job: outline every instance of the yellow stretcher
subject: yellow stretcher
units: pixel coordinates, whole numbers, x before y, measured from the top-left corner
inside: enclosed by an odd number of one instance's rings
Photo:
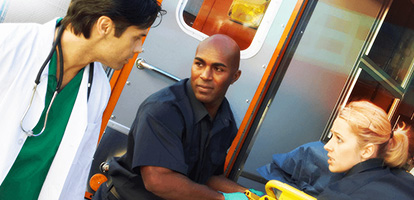
[[[261,197],[260,197],[249,191],[246,191],[245,194],[249,199],[250,200],[315,200],[317,199],[313,197],[289,185],[276,180],[271,180],[266,183],[265,188],[267,194]]]

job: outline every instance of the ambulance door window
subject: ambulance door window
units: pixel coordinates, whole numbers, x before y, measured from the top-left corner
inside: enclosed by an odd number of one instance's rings
[[[180,27],[185,32],[200,40],[217,33],[226,34],[233,38],[239,45],[242,51],[242,58],[247,58],[253,56],[260,48],[281,3],[281,0],[187,0],[189,1],[182,0],[177,14]],[[276,12],[266,13],[266,11],[271,10]]]
[[[351,76],[354,81],[347,90],[345,97],[341,104],[342,107],[352,101],[361,100],[367,100],[372,102],[382,108],[388,113],[388,117],[394,126],[403,119],[411,119],[404,122],[407,124],[412,124],[411,120],[414,118],[414,108],[411,104],[407,110],[407,99],[412,98],[414,92],[411,86],[410,90],[410,82],[412,82],[414,69],[414,1],[408,0],[400,0],[398,1],[392,1],[391,5],[385,9],[384,16],[378,23],[378,27],[372,31],[372,36],[368,41],[368,46],[359,60],[354,75]],[[326,142],[330,137],[328,129],[326,129],[323,138]]]
[[[404,89],[406,88],[412,71],[414,54],[414,1],[406,0],[401,0],[393,2],[383,23],[370,49],[368,49],[366,55],[378,68],[384,71],[399,86]]]
[[[392,118],[399,103],[406,93],[408,85],[412,78],[414,61],[414,3],[409,0],[401,0],[399,1],[393,1],[374,39],[361,59],[360,66],[362,71],[354,88],[351,92],[348,102],[354,100],[365,99],[371,101],[384,109],[389,114],[389,118]]]

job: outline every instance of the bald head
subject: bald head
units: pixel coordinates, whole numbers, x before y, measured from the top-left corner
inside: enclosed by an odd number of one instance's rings
[[[240,59],[240,49],[237,43],[230,37],[226,35],[222,34],[216,34],[207,38],[201,42],[200,43],[197,48],[197,52],[196,53],[201,50],[203,50],[207,48],[211,48],[223,56],[227,59],[228,59],[231,66],[227,67],[231,67],[233,71],[237,71],[239,69]]]
[[[191,86],[196,97],[206,108],[209,112],[210,116],[214,118],[216,112],[220,106],[230,85],[237,81],[241,74],[239,69],[240,57],[240,51],[239,47],[235,41],[226,35],[219,34],[217,35],[213,35],[199,43],[191,70]]]

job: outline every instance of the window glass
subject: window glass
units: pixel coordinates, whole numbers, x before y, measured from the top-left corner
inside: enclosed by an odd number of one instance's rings
[[[257,29],[260,24],[260,23],[263,18],[265,12],[270,1],[271,0],[234,0],[229,9],[228,13],[229,19],[235,22],[242,24],[243,26],[247,26],[254,29]]]
[[[185,5],[182,15],[184,21],[186,25],[208,36],[218,33],[229,35],[231,37],[239,44],[241,50],[245,50],[250,47],[260,25],[265,15],[265,13],[270,4],[271,0],[188,0]]]
[[[404,88],[406,87],[412,69],[414,54],[414,6],[413,2],[406,0],[402,0],[398,1],[394,1],[376,37],[371,49],[367,55],[379,68],[381,68]]]
[[[363,100],[367,100],[372,102],[382,108],[387,112],[389,112],[396,98],[387,90],[383,86],[381,83],[376,80],[371,76],[364,70],[362,70],[349,98],[348,103],[352,101]]]

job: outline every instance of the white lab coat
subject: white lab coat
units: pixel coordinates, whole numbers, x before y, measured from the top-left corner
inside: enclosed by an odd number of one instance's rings
[[[35,24],[0,24],[0,127],[2,127],[0,131],[0,183],[3,181],[14,162],[27,136],[20,128],[20,122],[24,112],[30,101],[35,78],[42,64],[46,58],[51,48],[54,36],[56,19],[43,25]],[[62,199],[84,199],[87,179],[100,130],[103,112],[107,104],[110,94],[110,86],[105,73],[100,63],[95,63],[92,88],[88,102],[87,100],[87,87],[89,71],[89,65],[85,68],[79,92],[63,138],[40,193],[39,199],[49,199],[53,200]],[[42,74],[32,106],[24,121],[24,125],[28,130],[35,126],[44,108],[44,102],[47,83],[48,66]]]

